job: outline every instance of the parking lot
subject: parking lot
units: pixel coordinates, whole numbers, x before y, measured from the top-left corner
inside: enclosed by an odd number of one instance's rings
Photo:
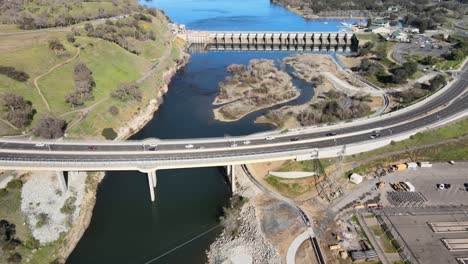
[[[452,49],[450,44],[435,40],[423,35],[417,35],[412,38],[410,43],[399,43],[395,44],[392,48],[393,58],[400,63],[403,63],[407,61],[403,56],[410,54],[420,54],[423,56],[429,55],[435,57],[439,57],[446,53]]]
[[[454,206],[461,205],[468,205],[468,192],[464,184],[468,183],[468,162],[459,162],[452,165],[445,163],[434,163],[432,168],[418,168],[415,170],[410,170],[395,172],[383,177],[381,180],[387,184],[384,191],[388,192],[393,190],[389,183],[404,182],[408,181],[415,187],[415,191],[418,192],[426,199],[425,206],[446,206],[450,205]],[[450,184],[451,188],[442,190],[437,188],[437,184]],[[389,206],[388,199],[381,202],[385,205]]]
[[[460,206],[458,209],[450,208],[421,208],[408,210],[408,208],[387,208],[383,210],[388,223],[394,228],[394,232],[402,238],[404,242],[403,245],[407,251],[411,252],[410,256],[415,256],[416,260],[411,263],[459,263],[456,259],[468,256],[468,251],[451,251],[444,245],[443,240],[458,239],[464,239],[468,238],[468,233],[466,230],[458,232],[435,232],[430,227],[430,223],[445,222],[457,222],[468,221],[467,207],[462,208]]]

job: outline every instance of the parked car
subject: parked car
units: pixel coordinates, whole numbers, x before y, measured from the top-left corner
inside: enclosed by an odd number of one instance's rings
[[[330,132],[325,135],[327,136],[334,136],[338,134],[334,132]]]
[[[45,143],[36,143],[35,146],[38,147],[44,147],[45,145]]]
[[[186,145],[185,146],[186,149],[190,149],[194,147],[194,145],[190,144]]]
[[[289,140],[291,141],[299,141],[299,138],[298,137],[294,137]]]
[[[94,151],[98,148],[95,146],[90,146],[89,145],[88,150]]]
[[[235,143],[233,143],[229,146],[232,147],[236,147],[239,146]]]
[[[275,138],[271,136],[268,136],[264,139],[267,140],[274,140]]]
[[[251,142],[248,140],[247,140],[242,143],[245,145],[249,145]]]
[[[438,184],[436,185],[438,189],[442,190],[449,189],[451,188],[451,184],[447,184],[441,183],[443,184]]]

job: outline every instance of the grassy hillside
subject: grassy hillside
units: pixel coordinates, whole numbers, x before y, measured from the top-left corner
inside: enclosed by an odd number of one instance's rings
[[[80,0],[69,1],[63,0],[44,0],[40,1],[22,0],[9,0],[0,5],[0,22],[6,24],[16,24],[23,29],[30,29],[66,26],[82,22],[100,18],[105,18],[137,12],[141,12],[143,9],[136,1],[120,0],[96,0],[92,1]]]
[[[166,84],[162,81],[162,74],[181,60],[180,48],[185,44],[178,41],[173,43],[173,38],[168,29],[165,15],[155,10],[132,13],[132,16],[97,24],[92,21],[88,24],[72,30],[36,32],[13,35],[0,39],[0,66],[11,67],[18,71],[26,73],[30,77],[24,83],[0,73],[0,94],[13,93],[22,96],[29,101],[37,112],[30,126],[22,129],[15,129],[4,119],[4,113],[0,111],[0,135],[18,134],[22,132],[30,132],[44,114],[51,114],[68,122],[68,136],[74,138],[102,137],[102,132],[106,127],[115,130],[133,118],[136,112],[143,108],[158,94],[158,90]],[[84,63],[91,71],[95,85],[92,89],[93,99],[83,101],[81,105],[71,105],[65,98],[75,91],[74,70],[76,63]],[[138,90],[141,95],[141,101],[125,102],[113,97],[112,94],[121,84],[140,81]],[[50,44],[53,39],[64,46],[61,50],[52,49]],[[8,26],[2,26],[0,30],[8,33],[14,31]],[[110,113],[109,109],[112,105],[118,108],[118,113]],[[155,70],[151,71],[155,64],[159,64]],[[150,72],[145,80],[139,80]],[[96,4],[109,4],[109,2],[100,2]],[[80,11],[81,7],[74,11]]]

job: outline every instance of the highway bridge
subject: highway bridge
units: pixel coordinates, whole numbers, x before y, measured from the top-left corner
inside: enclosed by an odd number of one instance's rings
[[[160,169],[217,166],[224,166],[276,160],[294,159],[298,160],[331,157],[339,155],[349,155],[377,148],[388,144],[393,140],[398,141],[420,132],[466,116],[468,105],[467,91],[468,83],[468,66],[465,66],[459,75],[458,79],[428,98],[414,105],[395,112],[372,118],[366,118],[347,123],[343,123],[324,127],[314,127],[283,132],[275,131],[265,134],[257,134],[238,137],[173,140],[148,139],[139,141],[125,141],[121,142],[109,141],[34,141],[4,138],[0,140],[0,169],[75,171],[137,170],[148,173],[149,185],[154,187],[156,183],[156,171]],[[371,139],[370,135],[379,129],[379,137]],[[150,187],[152,200],[154,200],[154,190]],[[327,136],[328,133],[335,133],[335,136]]]

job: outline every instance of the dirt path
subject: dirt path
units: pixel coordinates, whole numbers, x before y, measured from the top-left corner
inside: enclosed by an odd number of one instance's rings
[[[6,124],[14,129],[18,131],[19,131],[21,130],[6,120],[2,119],[0,119],[0,121],[4,122]]]
[[[171,54],[173,46],[176,36],[173,36],[170,41],[170,44],[168,48],[164,50],[167,51],[161,56],[148,72],[141,77],[141,78],[136,81],[137,84],[141,84],[142,83],[151,76],[157,71],[160,65],[160,62],[166,60],[169,55]],[[168,33],[165,34],[165,38],[166,40],[167,36]]]
[[[46,107],[49,112],[51,111],[50,107],[40,88],[38,83],[39,79],[49,74],[55,70],[56,69],[70,62],[79,57],[81,49],[87,45],[88,44],[85,44],[77,48],[77,51],[75,55],[71,58],[54,66],[45,73],[36,77],[34,80],[34,85]]]
[[[76,113],[81,113],[81,116],[71,124],[72,125],[67,126],[66,132],[67,132],[73,128],[81,122],[96,106],[110,98],[108,95],[107,97],[103,98],[95,103],[85,108],[72,111],[66,113],[60,116],[63,117],[69,114]]]

